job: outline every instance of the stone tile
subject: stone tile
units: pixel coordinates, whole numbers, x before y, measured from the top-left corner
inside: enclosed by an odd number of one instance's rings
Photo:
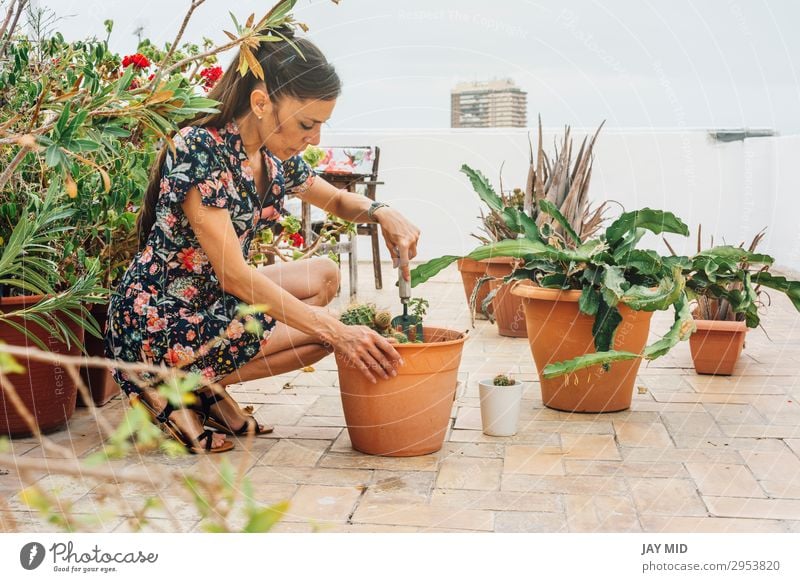
[[[621,460],[613,435],[575,434],[561,434],[562,448],[565,458],[572,459],[595,460]]]
[[[492,531],[494,527],[494,515],[490,511],[434,506],[423,504],[377,504],[360,503],[352,517],[352,523],[427,527],[457,529],[476,531]]]
[[[800,438],[792,439],[787,438],[784,441],[789,448],[800,458]]]
[[[303,416],[298,422],[298,426],[309,427],[324,427],[341,429],[347,426],[344,416]]]
[[[661,449],[645,448],[635,448],[621,447],[620,452],[625,463],[636,462],[651,462],[672,463],[695,462],[715,462],[735,464],[741,464],[743,461],[738,451],[715,448],[694,449],[688,448]]]
[[[296,371],[287,374],[245,382],[240,384],[234,385],[229,388],[229,392],[236,397],[236,394],[244,392],[253,392],[265,394],[271,393],[272,394],[281,393],[285,384],[291,382],[297,375]]]
[[[560,495],[555,494],[531,493],[504,491],[478,491],[435,489],[431,497],[431,505],[437,505],[470,509],[480,509],[498,511],[552,512],[560,513],[564,510]]]
[[[624,495],[629,493],[628,486],[623,477],[613,476],[587,476],[577,479],[573,476],[546,476],[515,474],[504,474],[501,483],[501,491],[509,491],[533,493],[547,493],[564,494],[593,495],[600,491],[608,495]]]
[[[784,533],[788,531],[787,525],[783,522],[776,520],[752,519],[721,518],[715,517],[664,517],[648,515],[641,515],[640,521],[644,531],[650,533]]]
[[[779,439],[775,439],[744,437],[740,438],[724,437],[715,437],[687,436],[677,435],[673,437],[677,448],[684,449],[712,449],[736,451],[754,451],[773,452],[786,451],[783,441]]]
[[[652,395],[657,402],[664,403],[708,404],[747,405],[748,401],[746,396],[724,393],[708,393],[710,394],[691,392],[673,392],[653,391]]]
[[[475,443],[445,442],[442,448],[437,454],[441,460],[450,458],[467,457],[503,459],[505,448],[503,444],[485,443]]]
[[[578,420],[574,420],[570,417],[563,420],[540,421],[535,420],[528,422],[520,422],[520,429],[517,436],[521,433],[543,432],[548,433],[557,432],[563,434],[603,434],[612,435],[614,434],[612,422],[610,420],[604,421],[599,420],[591,422]]]
[[[503,472],[507,474],[550,475],[564,475],[563,461],[564,455],[561,448],[524,445],[507,445],[504,463]]]
[[[343,412],[341,398],[338,396],[318,396],[315,402],[307,409],[306,414],[312,416],[334,416],[338,417],[343,416]]]
[[[722,432],[712,416],[708,413],[704,411],[696,411],[687,413],[675,412],[663,412],[661,415],[664,423],[670,434],[675,435],[721,436]]]
[[[295,425],[303,416],[307,405],[269,405],[262,405],[255,411],[254,415],[258,422],[275,425]]]
[[[472,430],[482,430],[482,426],[480,412],[479,408],[460,406],[458,411],[453,429]]]
[[[334,468],[379,469],[398,471],[436,471],[439,459],[434,455],[428,455],[417,457],[385,457],[365,455],[358,453],[349,454],[329,453],[322,458],[319,466]]]
[[[716,422],[720,424],[759,424],[764,422],[764,418],[752,405],[748,404],[716,403],[704,403],[705,410],[710,413]]]
[[[622,446],[637,447],[666,448],[672,448],[674,445],[665,427],[659,422],[652,423],[623,421],[615,421],[613,423],[618,443]]]
[[[259,461],[258,465],[269,465],[299,467],[308,467],[315,466],[324,453],[331,445],[330,441],[318,440],[304,440],[295,439],[291,440],[281,440],[266,453]]]
[[[374,471],[372,482],[368,485],[361,503],[376,504],[382,503],[397,504],[417,504],[428,503],[434,484],[435,474],[431,472],[410,472],[382,471]]]
[[[786,394],[786,384],[777,378],[756,376],[752,377],[739,376],[729,377],[697,375],[686,377],[686,381],[693,387],[696,392],[701,393],[749,394],[753,395],[768,394]]]
[[[772,497],[783,498],[795,498],[800,499],[800,460],[789,449],[778,452],[743,452],[742,456],[745,462],[768,495]],[[726,492],[725,496],[732,496]]]
[[[568,529],[564,518],[561,514],[540,512],[497,512],[495,519],[495,526],[494,531],[498,533],[566,533]]]
[[[266,435],[262,438],[281,439],[321,440],[333,440],[337,439],[342,431],[341,427],[313,426],[275,426],[273,432]]]
[[[711,463],[685,463],[686,468],[697,487],[701,495],[737,497],[767,497],[747,467],[743,465],[735,465]]]
[[[690,480],[629,478],[628,480],[633,498],[640,515],[649,514],[672,516],[705,516],[707,512],[698,495],[695,484]]]
[[[521,430],[512,437],[497,437],[485,435],[480,430],[463,430],[453,429],[450,434],[448,441],[453,442],[476,443],[495,443],[499,444],[510,443],[523,443],[533,445],[560,446],[560,437],[559,433]]]
[[[247,474],[255,488],[279,483],[345,486],[365,486],[371,482],[373,477],[373,471],[357,469],[332,469],[320,467],[259,466],[258,466],[250,470]]]
[[[689,478],[682,463],[640,462],[602,461],[571,460],[566,459],[564,463],[566,474],[582,476],[592,475],[603,476],[675,478],[680,479]]]
[[[636,510],[630,496],[580,495],[564,495],[564,503],[569,531],[573,533],[582,532],[588,533],[597,532],[637,532],[641,530]]]
[[[343,487],[312,485],[300,485],[297,491],[290,501],[289,509],[284,518],[288,521],[335,521],[342,522],[346,521],[352,512],[357,500],[362,495],[362,487]]]
[[[483,490],[491,491],[499,489],[504,460],[500,459],[465,457],[448,457],[441,462],[435,484],[437,488],[452,489]]]
[[[772,438],[785,439],[800,438],[800,424],[796,425],[777,425],[759,424],[755,425],[747,424],[739,425],[721,424],[720,428],[725,436],[738,437]]]
[[[790,499],[754,499],[731,497],[702,497],[711,515],[719,517],[727,517],[761,519],[773,519],[800,520],[800,500]]]

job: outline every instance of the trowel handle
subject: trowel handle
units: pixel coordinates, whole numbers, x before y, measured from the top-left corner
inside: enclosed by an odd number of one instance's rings
[[[399,295],[401,299],[409,299],[411,296],[411,286],[410,281],[405,280],[402,275],[402,271],[398,271],[399,277],[398,286],[399,284]]]

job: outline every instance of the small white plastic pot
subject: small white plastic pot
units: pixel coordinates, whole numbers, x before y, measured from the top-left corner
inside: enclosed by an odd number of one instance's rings
[[[479,388],[482,426],[485,434],[491,436],[512,436],[516,434],[520,413],[522,395],[524,387],[524,383],[517,381],[512,386],[495,386],[491,379],[479,381]]]

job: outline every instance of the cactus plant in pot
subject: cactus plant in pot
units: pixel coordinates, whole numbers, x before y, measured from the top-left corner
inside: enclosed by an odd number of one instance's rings
[[[747,331],[760,325],[759,308],[765,307],[763,287],[785,293],[796,309],[800,310],[800,282],[789,280],[782,276],[771,274],[770,269],[774,261],[773,257],[755,252],[764,235],[764,230],[758,233],[747,248],[742,244],[737,247],[725,245],[712,247],[701,251],[701,227],[698,231],[698,253],[691,258],[691,266],[685,271],[687,292],[692,304],[692,313],[697,329],[690,339],[690,349],[696,372],[700,374],[723,375],[732,375],[744,345]]]
[[[421,338],[418,334],[419,326],[411,327],[408,337],[391,325],[392,318],[388,311],[377,310],[372,304],[351,305],[341,316],[341,321],[349,325],[365,325],[396,342],[395,348],[400,354],[404,362],[395,377],[371,383],[351,361],[337,353],[336,355],[342,404],[348,430],[353,447],[364,453],[388,456],[416,456],[435,452],[441,448],[448,427],[457,385],[457,375],[466,333],[425,325]],[[412,314],[420,323],[427,307],[426,300],[412,300]]]
[[[590,238],[583,237],[550,200],[536,200],[540,212],[548,214],[561,228],[562,235],[545,222],[541,228],[526,214],[520,213],[519,231],[524,237],[483,246],[467,255],[475,260],[490,256],[506,256],[524,260],[524,265],[511,276],[518,281],[512,291],[524,299],[531,349],[540,377],[543,400],[546,406],[560,410],[584,412],[606,412],[622,410],[630,406],[636,374],[642,359],[653,359],[665,354],[679,341],[688,338],[694,328],[685,291],[683,271],[689,264],[685,257],[661,256],[654,251],[635,248],[646,232],[688,234],[687,226],[670,212],[648,209],[623,213],[609,226]],[[658,341],[645,347],[653,311],[674,309],[676,319],[668,332]],[[458,258],[446,255],[416,267],[412,272],[412,286],[424,282]]]
[[[517,433],[524,384],[516,380],[509,374],[500,374],[489,380],[480,380],[479,385],[480,407],[483,432],[490,436],[512,436]]]

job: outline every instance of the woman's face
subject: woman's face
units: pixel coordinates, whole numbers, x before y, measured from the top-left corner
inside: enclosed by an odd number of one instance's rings
[[[300,100],[290,97],[284,97],[278,103],[267,108],[259,122],[259,132],[266,147],[281,160],[287,159],[301,152],[309,145],[319,145],[321,135],[321,127],[331,116],[337,100]]]

